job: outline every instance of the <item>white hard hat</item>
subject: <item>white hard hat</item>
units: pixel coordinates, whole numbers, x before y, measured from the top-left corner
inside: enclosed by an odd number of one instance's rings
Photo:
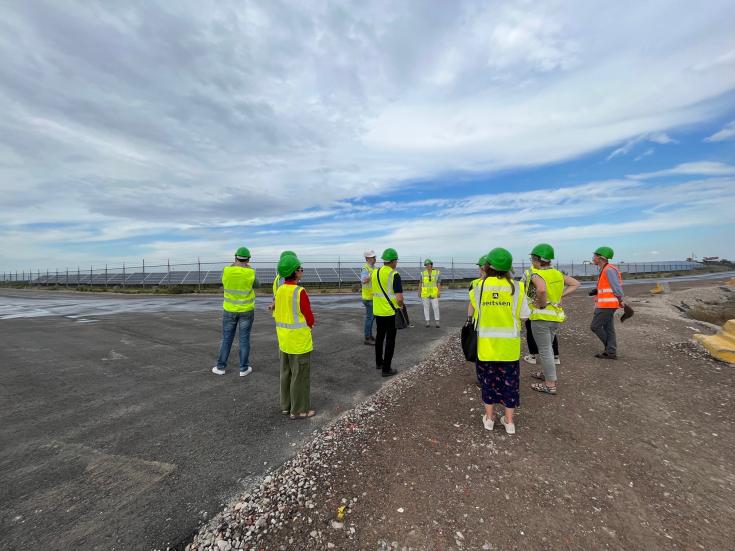
[[[364,257],[368,258],[372,258],[376,257],[376,254],[374,250],[366,250],[364,253]]]

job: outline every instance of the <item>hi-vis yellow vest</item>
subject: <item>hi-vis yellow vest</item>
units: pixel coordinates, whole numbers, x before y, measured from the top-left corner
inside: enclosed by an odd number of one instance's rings
[[[545,281],[548,305],[543,309],[533,309],[529,318],[531,320],[541,320],[559,322],[565,321],[565,314],[563,309],[560,304],[561,299],[564,289],[564,274],[557,270],[552,268],[544,269],[538,269],[531,267],[529,277],[527,284],[531,281],[531,274],[539,275]]]
[[[300,309],[300,293],[305,290],[297,285],[284,285],[279,286],[275,300],[275,316],[277,335],[280,350],[288,354],[303,354],[313,350],[312,334]]]
[[[438,270],[432,270],[430,274],[428,270],[423,270],[421,277],[421,298],[438,298],[438,290],[437,279],[440,273]]]
[[[470,300],[473,306],[473,310],[472,319],[476,324],[478,313],[478,309],[476,305],[476,301],[472,301],[472,293],[474,289],[482,285],[482,281],[485,280],[483,276],[472,281],[470,285]]]
[[[274,299],[275,297],[278,289],[283,283],[283,278],[277,273],[276,272],[276,276],[273,282],[272,288]]]
[[[366,284],[361,281],[362,285],[361,294],[362,292],[362,300],[373,300],[372,284],[372,274],[375,268],[370,266],[369,264],[365,263],[363,269],[367,270],[371,278],[371,280]]]
[[[373,270],[371,277],[372,292],[373,300],[373,312],[374,316],[382,317],[393,316],[398,307],[393,289],[394,279],[397,272],[388,266],[384,266]],[[387,300],[380,287],[378,280],[381,284],[391,302]]]
[[[244,312],[254,310],[255,304],[255,294],[253,288],[256,273],[253,268],[238,266],[228,266],[224,268],[222,276],[222,282],[224,289],[224,295],[223,306],[224,310],[231,312]]]
[[[520,315],[525,289],[523,282],[514,282],[515,292],[507,280],[494,277],[486,277],[484,282],[474,288],[469,294],[473,306],[478,313],[476,325],[478,336],[478,359],[482,361],[519,361],[521,348],[520,339],[521,324]]]

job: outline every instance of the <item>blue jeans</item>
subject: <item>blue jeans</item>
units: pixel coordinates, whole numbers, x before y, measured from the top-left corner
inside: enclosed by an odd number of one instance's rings
[[[373,300],[362,300],[363,304],[366,310],[364,328],[364,335],[366,339],[372,336],[372,327],[374,319],[373,310]]]
[[[228,359],[237,328],[239,327],[239,349],[240,371],[246,371],[249,365],[250,339],[250,335],[254,317],[254,310],[243,312],[231,312],[223,310],[223,336],[217,363],[217,367],[222,370],[226,369]]]

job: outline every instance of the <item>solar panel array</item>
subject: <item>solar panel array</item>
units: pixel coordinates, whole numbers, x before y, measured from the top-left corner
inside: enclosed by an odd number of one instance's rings
[[[27,282],[43,285],[87,285],[116,286],[129,285],[133,286],[200,285],[220,285],[223,264],[219,264],[216,269],[197,269],[196,264],[190,269],[161,270],[147,271],[138,270],[128,271],[110,271],[94,270],[85,272],[80,270],[59,272],[3,273],[0,277],[5,281]],[[359,283],[361,267],[333,266],[304,267],[302,282],[316,284],[338,284],[351,285]],[[627,273],[654,272],[695,269],[702,265],[688,262],[672,262],[670,263],[627,263],[618,265],[622,272]],[[477,277],[477,267],[466,264],[462,267],[456,266],[445,267],[437,266],[444,280],[469,280]],[[562,264],[557,267],[566,273],[576,276],[597,274],[596,266],[581,264]],[[261,286],[268,286],[276,276],[275,266],[255,266]],[[419,280],[422,268],[415,266],[399,266],[398,271],[404,281],[415,282]],[[527,263],[514,266],[517,277],[528,267]]]

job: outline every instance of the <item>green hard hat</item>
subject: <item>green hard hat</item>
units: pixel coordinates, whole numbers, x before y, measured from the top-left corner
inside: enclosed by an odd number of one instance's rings
[[[552,246],[546,243],[540,243],[533,248],[530,254],[536,256],[545,261],[549,261],[554,259],[554,250]]]
[[[295,252],[287,250],[285,250],[281,252],[280,257],[281,258],[288,255],[296,257],[297,256]]]
[[[236,250],[235,256],[239,258],[250,258],[251,254],[248,248],[246,247],[241,247]]]
[[[428,258],[424,260],[423,265],[425,266],[430,264],[433,265],[433,261],[430,259]]]
[[[597,255],[605,258],[606,259],[612,259],[614,255],[614,252],[612,248],[606,246],[602,246],[597,248],[593,253]]]
[[[511,253],[507,250],[503,248],[495,248],[489,252],[486,256],[487,261],[493,269],[503,272],[511,270],[513,261]]]
[[[383,251],[383,252],[381,256],[381,259],[387,262],[390,262],[394,260],[398,260],[398,254],[396,250],[392,248],[388,248]]]
[[[480,257],[477,263],[478,266],[483,266],[487,263],[487,259],[485,255],[481,256],[483,257]]]
[[[280,276],[285,278],[291,276],[301,264],[300,260],[294,255],[285,255],[281,257],[278,263],[277,268],[278,273]]]

